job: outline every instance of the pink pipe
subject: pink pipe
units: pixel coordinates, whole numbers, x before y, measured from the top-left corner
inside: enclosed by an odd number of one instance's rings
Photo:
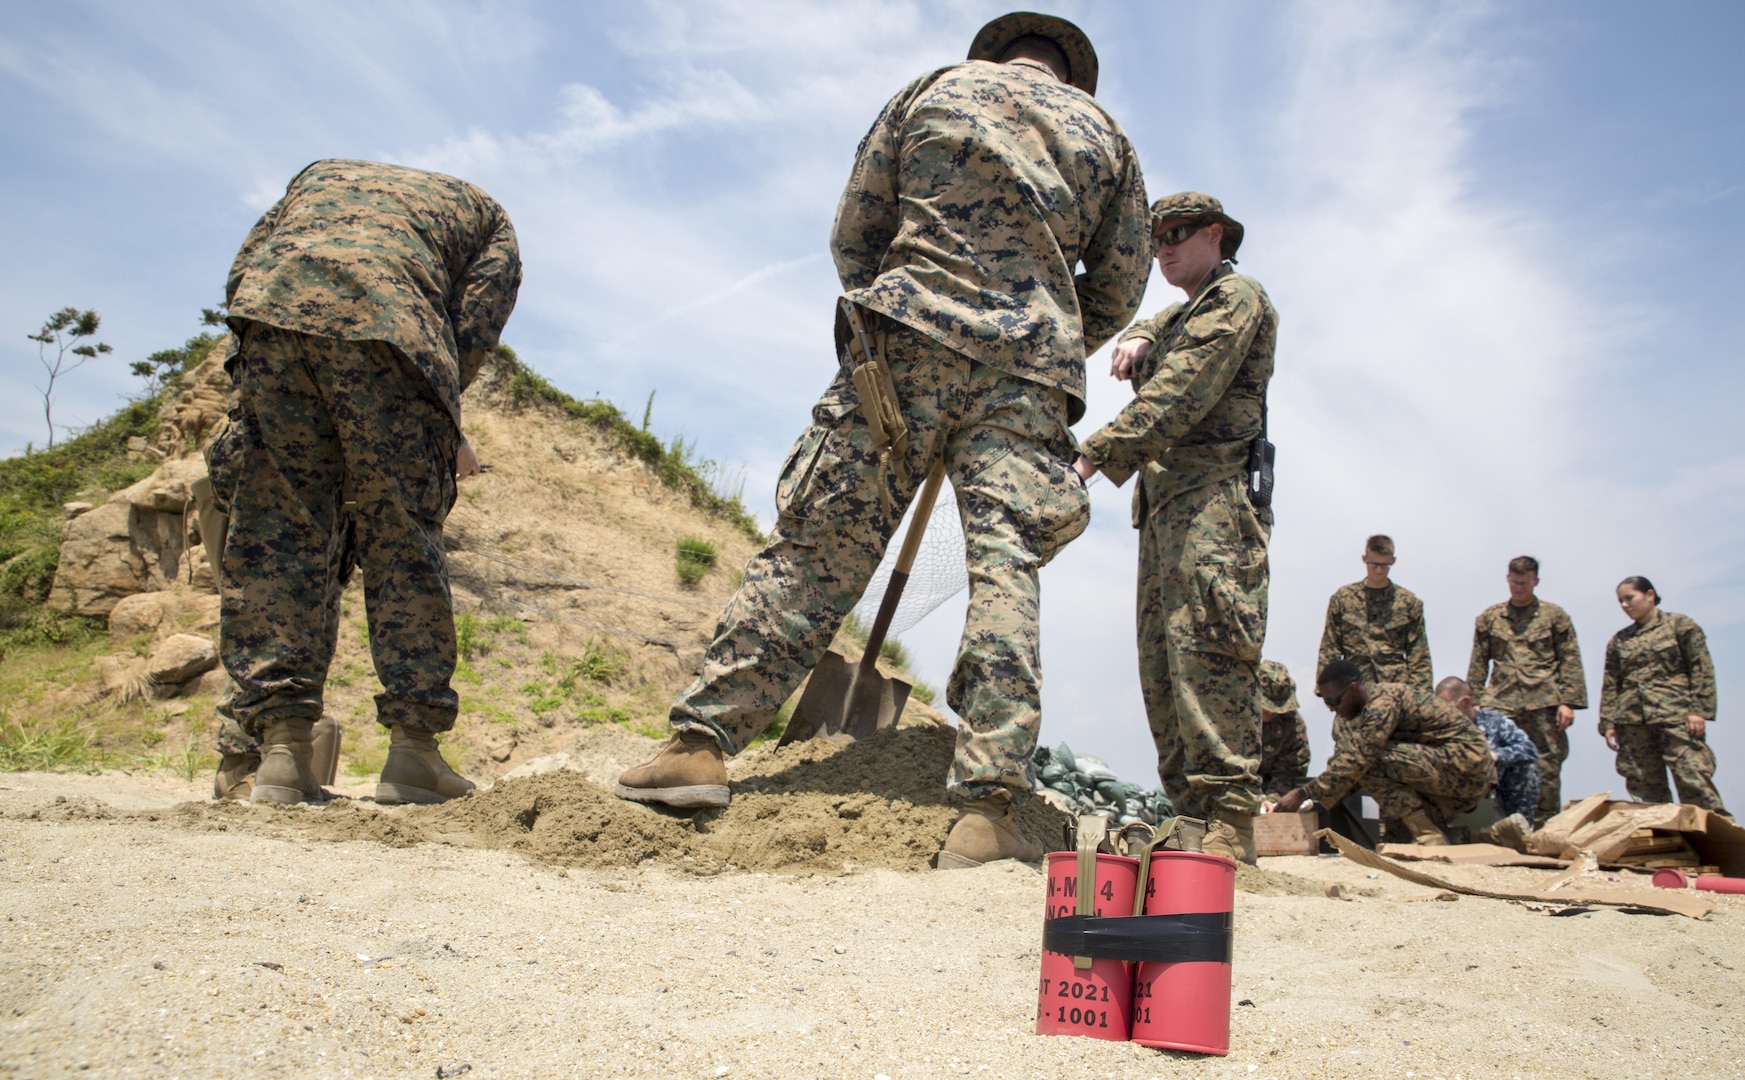
[[[1706,875],[1695,878],[1695,888],[1702,890],[1733,894],[1745,894],[1745,878]]]

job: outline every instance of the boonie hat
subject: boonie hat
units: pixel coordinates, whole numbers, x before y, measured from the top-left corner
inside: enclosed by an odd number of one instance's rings
[[[1068,83],[1094,96],[1099,72],[1097,55],[1087,36],[1073,23],[1057,16],[1028,12],[1013,12],[994,19],[983,26],[972,41],[967,60],[997,61],[1008,46],[1021,37],[1036,35],[1052,41],[1059,46],[1066,58],[1070,69]]]
[[[1300,707],[1296,698],[1294,681],[1285,666],[1277,661],[1263,660],[1258,667],[1261,707],[1265,711],[1281,715],[1299,711]]]
[[[1200,192],[1182,192],[1159,199],[1151,206],[1153,236],[1172,225],[1187,220],[1214,221],[1225,227],[1220,252],[1225,259],[1232,258],[1242,243],[1244,232],[1243,225],[1225,213],[1218,199]]]

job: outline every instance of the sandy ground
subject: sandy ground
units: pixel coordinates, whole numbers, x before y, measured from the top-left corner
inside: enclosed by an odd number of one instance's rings
[[[1011,863],[952,873],[875,870],[697,874],[653,860],[616,870],[566,867],[513,851],[405,839],[430,832],[404,810],[346,809],[407,823],[400,840],[320,840],[316,823],[334,808],[211,813],[205,786],[149,777],[9,774],[0,781],[0,1071],[16,1076],[439,1076],[470,1076],[845,1077],[1724,1077],[1745,1075],[1745,903],[1726,897],[1706,920],[1597,911],[1562,918],[1493,900],[1421,901],[1425,890],[1331,857],[1269,860],[1238,895],[1231,1056],[1220,1060],[1032,1032],[1044,881],[1038,869]],[[1545,872],[1453,870],[1471,880],[1529,885]],[[1329,881],[1361,894],[1343,901],[1321,895]]]

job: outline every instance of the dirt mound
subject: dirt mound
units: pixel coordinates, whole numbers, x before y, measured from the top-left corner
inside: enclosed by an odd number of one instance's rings
[[[31,810],[7,815],[23,820],[53,822],[112,819],[117,816],[116,812],[107,804],[98,799],[86,796],[56,796],[52,802]]]
[[[734,870],[837,873],[868,868],[915,871],[928,870],[958,811],[942,786],[955,744],[952,729],[914,726],[846,745],[820,741],[755,751],[735,762],[734,800],[727,809],[686,814],[621,801],[581,772],[566,768],[506,779],[469,797],[438,806],[389,808],[343,799],[323,808],[187,803],[175,808],[173,818],[187,825],[222,830],[236,827],[336,841],[371,840],[400,848],[425,841],[515,851],[541,862],[587,868],[613,868],[655,863],[702,875]],[[1058,847],[1065,815],[1037,799],[1020,808],[1019,821],[1026,834],[1048,847]],[[577,758],[608,750],[624,754],[641,747],[577,747]]]

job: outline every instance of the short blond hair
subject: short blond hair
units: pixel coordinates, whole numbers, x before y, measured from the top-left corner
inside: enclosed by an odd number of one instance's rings
[[[1377,555],[1390,556],[1395,555],[1395,545],[1391,537],[1384,534],[1370,535],[1366,541],[1366,551]]]

